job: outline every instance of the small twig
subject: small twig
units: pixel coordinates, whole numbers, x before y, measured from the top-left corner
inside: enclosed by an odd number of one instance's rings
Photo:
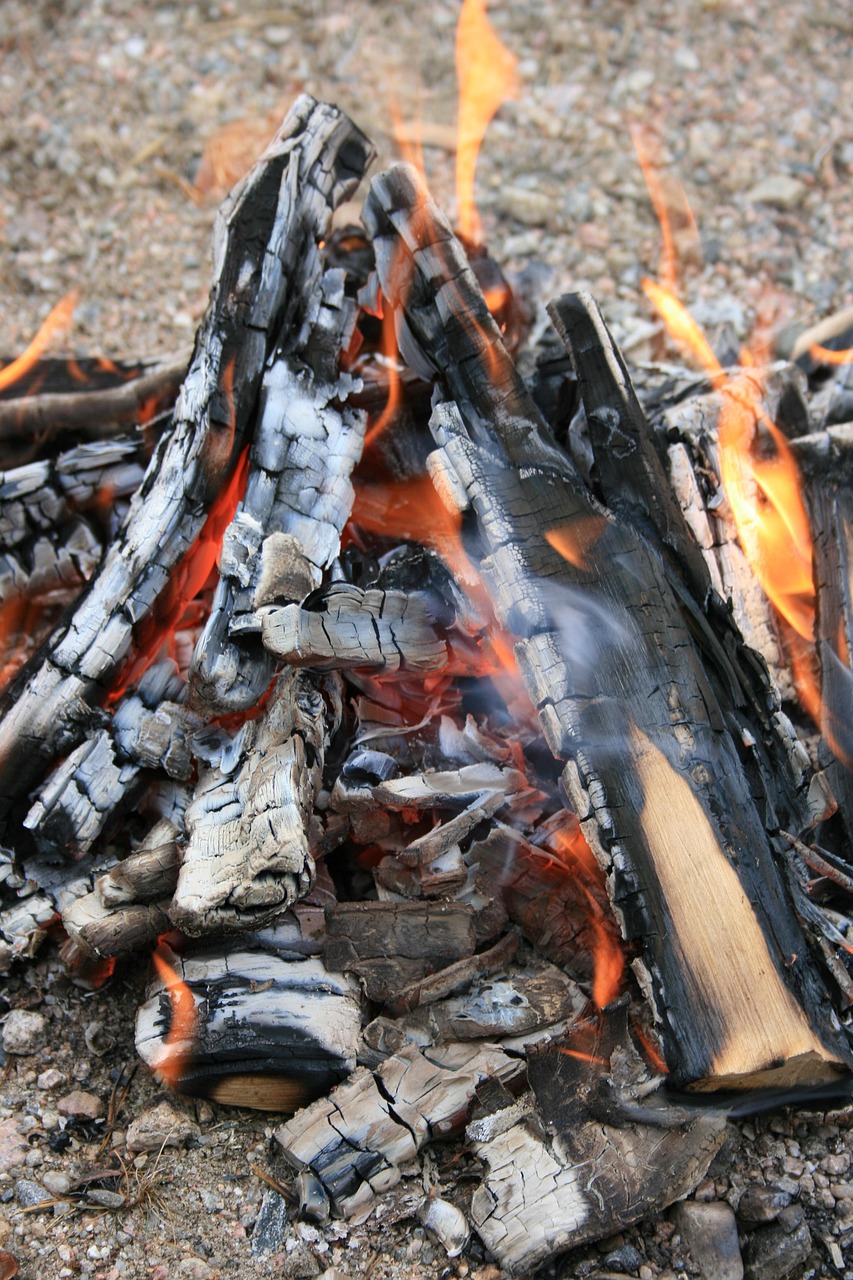
[[[808,846],[793,835],[785,831],[780,830],[780,835],[788,841],[806,865],[847,892],[853,894],[853,879],[823,857],[817,852],[814,846]]]
[[[296,1197],[286,1187],[270,1174],[249,1159],[248,1164],[254,1175],[261,1181],[287,1201],[291,1203],[296,1203]]]
[[[150,372],[111,388],[89,391],[41,394],[0,401],[0,441],[19,443],[21,434],[53,434],[61,430],[71,429],[97,437],[99,433],[96,429],[106,423],[121,422],[133,419],[146,400],[177,394],[186,369],[186,361],[156,367]]]

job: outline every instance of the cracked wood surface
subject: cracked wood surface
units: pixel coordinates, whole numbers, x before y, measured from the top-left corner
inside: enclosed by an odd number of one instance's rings
[[[315,874],[309,835],[314,802],[322,780],[324,753],[336,702],[333,676],[320,683],[297,671],[286,669],[278,678],[266,708],[257,719],[246,722],[236,734],[213,745],[209,766],[203,769],[186,814],[187,841],[176,890],[168,911],[175,926],[195,936],[215,929],[240,930],[261,927],[309,891]]]
[[[231,475],[256,410],[264,364],[283,327],[289,325],[294,301],[291,285],[309,243],[316,243],[317,211],[330,208],[353,192],[371,150],[365,139],[341,113],[304,96],[296,102],[262,158],[224,204],[215,245],[215,284],[176,407],[173,430],[164,438],[132,503],[126,525],[108,552],[94,581],[69,620],[57,628],[44,649],[11,685],[0,733],[0,812],[7,813],[14,800],[26,793],[53,758],[74,748],[98,720],[98,711],[122,670],[134,658],[138,635],[152,619],[162,617],[166,596],[180,596],[180,569],[203,527],[211,501]]]
[[[465,1135],[486,1169],[471,1201],[471,1216],[477,1232],[503,1268],[512,1275],[526,1274],[555,1253],[594,1240],[666,1207],[694,1188],[725,1139],[725,1117],[715,1112],[686,1114],[661,1102],[621,1113],[636,1095],[634,1087],[621,1088],[609,1110],[601,1106],[579,1060],[558,1051],[532,1057],[527,1067],[532,1093],[471,1122]],[[601,1078],[601,1064],[597,1060],[593,1072]]]
[[[798,827],[806,824],[806,777],[787,794],[755,793],[754,783],[764,775],[762,727],[752,731],[736,690],[723,710],[705,668],[682,592],[671,588],[660,549],[623,513],[617,518],[593,498],[545,426],[506,353],[459,244],[411,170],[401,165],[373,180],[364,211],[384,295],[392,306],[403,357],[422,375],[437,373],[452,400],[433,412],[432,431],[477,515],[481,572],[502,625],[519,637],[515,653],[551,749],[565,763],[564,783],[601,865],[625,936],[643,941],[648,993],[661,1029],[668,1064],[677,1083],[714,1087],[810,1077],[817,1084],[850,1062],[823,978],[793,917],[768,834],[790,813]],[[650,520],[657,532],[671,517],[668,511]],[[741,757],[752,754],[759,760],[747,775]],[[677,824],[671,824],[674,794],[682,807]]]

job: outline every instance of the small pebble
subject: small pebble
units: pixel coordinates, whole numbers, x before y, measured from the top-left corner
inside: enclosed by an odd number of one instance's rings
[[[3,1026],[3,1048],[7,1053],[25,1056],[34,1054],[44,1046],[47,1032],[47,1019],[39,1012],[21,1009],[13,1009],[9,1014]]]
[[[199,1126],[184,1113],[166,1100],[141,1113],[128,1127],[126,1138],[126,1147],[131,1152],[157,1151],[165,1146],[178,1148],[200,1135]]]
[[[52,1090],[58,1087],[65,1082],[66,1077],[62,1072],[55,1068],[48,1068],[39,1074],[36,1081],[38,1089],[45,1090]]]
[[[18,1202],[22,1208],[32,1208],[50,1201],[53,1197],[49,1191],[41,1184],[29,1179],[21,1179],[16,1184],[16,1191]]]
[[[60,1115],[75,1118],[89,1120],[95,1120],[103,1116],[106,1110],[104,1102],[96,1095],[80,1090],[74,1090],[57,1101],[56,1108]]]

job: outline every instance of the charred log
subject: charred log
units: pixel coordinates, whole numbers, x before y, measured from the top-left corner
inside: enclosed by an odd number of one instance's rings
[[[679,594],[670,587],[659,549],[631,519],[616,517],[591,498],[567,456],[554,444],[506,354],[457,241],[410,171],[399,167],[373,181],[365,211],[384,294],[394,307],[399,347],[413,368],[436,372],[454,401],[434,413],[433,433],[478,517],[483,575],[501,623],[520,638],[515,651],[550,747],[566,763],[564,783],[602,868],[626,938],[642,938],[649,975],[646,985],[661,1025],[668,1063],[677,1082],[705,1088],[832,1077],[851,1061],[819,969],[791,915],[772,834],[789,815],[800,830],[808,823],[807,778],[757,802],[742,757],[762,748],[763,725],[752,728],[736,701],[736,735],[708,678]]]
[[[98,720],[98,710],[122,670],[132,665],[155,618],[159,624],[183,593],[181,568],[203,528],[212,501],[232,475],[254,416],[265,361],[290,320],[295,302],[292,285],[309,245],[317,246],[333,206],[353,190],[371,153],[365,138],[338,112],[304,97],[297,102],[260,162],[235,190],[224,208],[216,244],[216,283],[177,404],[173,429],[161,445],[133,501],[126,525],[108,553],[94,582],[70,620],[55,632],[43,656],[28,667],[13,688],[0,732],[0,789],[3,812],[34,783],[53,758],[74,748]]]

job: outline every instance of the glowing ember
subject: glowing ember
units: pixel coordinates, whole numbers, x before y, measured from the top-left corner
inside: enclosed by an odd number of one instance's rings
[[[162,937],[152,955],[152,962],[168,993],[171,1009],[170,1026],[153,1068],[156,1074],[173,1089],[179,1086],[187,1064],[192,1055],[196,1034],[196,1015],[194,999],[189,988],[179,977],[173,966],[176,957]]]
[[[489,123],[502,102],[517,92],[516,58],[502,43],[487,20],[485,0],[464,0],[456,33],[456,66],[459,89],[458,138],[456,173],[459,228],[463,239],[472,244],[482,243],[482,228],[474,201],[474,176],[479,149]]]
[[[78,291],[72,290],[61,299],[52,309],[26,350],[18,357],[0,370],[0,392],[12,386],[32,368],[48,348],[55,335],[67,329],[70,325],[79,297]]]

